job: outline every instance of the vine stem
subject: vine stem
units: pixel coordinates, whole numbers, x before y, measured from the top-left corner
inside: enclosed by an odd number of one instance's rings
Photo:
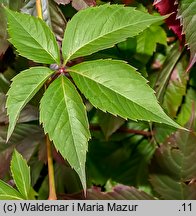
[[[53,162],[51,146],[51,143],[49,138],[47,134],[46,136],[46,142],[47,156],[48,168],[49,184],[49,195],[48,200],[57,200],[57,198],[55,186],[54,169]],[[42,11],[42,7],[41,0],[36,0],[36,6],[37,16],[41,19],[43,19]],[[45,86],[45,90],[46,90],[48,85],[46,83]]]
[[[46,140],[47,154],[48,168],[49,184],[49,195],[48,200],[57,200],[55,185],[54,172],[53,161],[51,147],[51,143],[49,139],[48,135],[46,135]]]
[[[37,16],[41,19],[43,19],[42,11],[42,7],[41,0],[36,0],[36,6]]]
[[[151,130],[149,131],[139,130],[131,129],[123,127],[122,127],[118,129],[117,132],[131,134],[135,134],[142,135],[148,137],[150,137],[154,135],[155,133],[156,132]],[[94,131],[101,131],[101,127],[99,125],[95,124],[91,124],[90,127],[91,130]]]

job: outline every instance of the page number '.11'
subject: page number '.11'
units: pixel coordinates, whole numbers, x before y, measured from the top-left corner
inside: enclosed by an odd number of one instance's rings
[[[192,210],[192,204],[190,203],[183,203],[182,206],[182,208],[178,210],[181,211],[185,211],[183,212],[187,211],[185,212],[191,212]]]

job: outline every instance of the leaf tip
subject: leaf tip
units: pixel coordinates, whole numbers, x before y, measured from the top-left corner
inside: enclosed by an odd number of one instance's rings
[[[9,127],[8,129],[6,141],[7,144],[8,142],[9,141],[13,131],[14,130],[11,131],[10,129],[9,131]]]

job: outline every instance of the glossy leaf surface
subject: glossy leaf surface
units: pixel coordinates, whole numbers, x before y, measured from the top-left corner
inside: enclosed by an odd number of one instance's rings
[[[79,64],[69,69],[72,72],[70,73],[76,84],[81,91],[90,102],[96,107],[97,107],[103,111],[107,111],[114,115],[118,115],[126,119],[152,121],[164,123],[179,128],[177,127],[181,127],[171,119],[165,114],[160,106],[157,101],[153,90],[147,85],[147,81],[132,67],[122,61],[106,60],[99,60],[95,61],[91,61]]]
[[[33,17],[26,14],[23,14],[6,9],[8,20],[8,30],[10,37],[10,42],[15,46],[19,53],[21,55],[36,62],[49,64],[56,63],[60,63],[60,55],[58,46],[54,35],[50,29],[45,22],[38,18]]]
[[[9,139],[13,131],[20,114],[21,111],[25,106],[32,98],[38,91],[43,85],[48,78],[52,75],[53,71],[48,68],[44,67],[35,67],[26,70],[22,72],[13,78],[11,86],[7,94],[8,96],[6,104],[7,110],[7,112],[9,116],[9,123],[8,136],[7,134],[8,139]]]
[[[45,93],[41,101],[40,110],[40,122],[43,123],[45,133],[48,133],[50,138],[54,143],[55,146],[65,159],[67,159],[71,166],[75,169],[79,176],[82,182],[84,188],[86,188],[85,165],[86,157],[86,153],[88,146],[87,144],[90,137],[88,126],[88,122],[86,114],[86,111],[81,98],[74,86],[65,76],[60,76],[51,84]]]
[[[29,197],[30,192],[31,188],[30,170],[30,169],[27,164],[27,163],[23,158],[21,154],[20,154],[15,150],[13,153],[11,164],[11,170],[14,181],[17,187],[20,192],[25,198],[26,199],[30,198]]]
[[[111,47],[115,44],[125,40],[126,38],[135,36],[152,24],[163,19],[163,17],[157,16],[153,16],[130,7],[124,7],[121,5],[112,5],[107,4],[97,7],[90,7],[84,10],[79,11],[72,19],[68,24],[65,31],[62,50],[63,52],[63,56],[66,62],[77,57],[89,55],[98,51],[104,49]],[[88,22],[85,21],[88,17]]]

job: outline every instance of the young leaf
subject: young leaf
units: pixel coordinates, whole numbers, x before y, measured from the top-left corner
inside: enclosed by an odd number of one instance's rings
[[[87,144],[90,137],[87,118],[86,111],[81,98],[75,88],[73,84],[64,76],[60,76],[51,84],[45,93],[41,101],[40,108],[40,122],[43,123],[44,131],[49,134],[50,139],[54,142],[55,147],[59,150],[63,157],[67,159],[71,166],[75,169],[79,176],[83,186],[85,190],[86,186],[85,167]]]
[[[114,115],[118,115],[126,119],[127,118],[134,120],[140,120],[153,121],[170,125],[179,128],[180,126],[171,119],[165,114],[160,106],[157,101],[153,91],[147,84],[147,81],[132,67],[122,61],[114,60],[96,60],[82,63],[74,66],[69,69],[71,73],[70,73],[76,84],[81,91],[90,102],[96,107],[97,107],[103,111],[107,111]]]
[[[7,93],[8,97],[6,102],[7,112],[9,116],[9,127],[8,132],[7,139],[9,139],[13,131],[17,121],[19,117],[20,112],[24,107],[32,98],[39,90],[47,79],[50,77],[53,72],[53,71],[48,68],[44,67],[34,67],[23,71],[19,74],[13,78],[13,82],[11,85],[11,87]]]
[[[158,10],[161,15],[171,14],[170,15],[166,20],[166,23],[170,29],[172,29],[174,33],[178,36],[179,40],[183,41],[182,40],[182,25],[181,27],[179,19],[177,19],[178,1],[174,0],[154,0],[154,4],[155,6]]]
[[[24,198],[19,192],[9,185],[1,180],[0,181],[0,200],[23,200]]]
[[[62,50],[63,52],[63,56],[66,62],[77,57],[89,55],[98,51],[104,49],[111,47],[115,44],[125,40],[126,38],[135,36],[152,24],[163,19],[163,17],[157,16],[153,16],[130,7],[124,7],[121,5],[112,5],[107,4],[97,7],[90,7],[77,13],[68,24],[65,31]],[[88,22],[85,20],[88,19]]]
[[[8,20],[8,30],[10,37],[10,41],[17,49],[20,55],[21,55],[36,62],[44,63],[49,64],[56,63],[60,64],[60,54],[58,46],[54,35],[50,29],[45,23],[45,22],[39,19],[32,16],[26,15],[28,14],[23,14],[6,9]]]
[[[18,189],[23,196],[24,196],[26,200],[27,198],[28,200],[31,189],[30,171],[30,169],[27,164],[27,163],[23,158],[21,154],[20,154],[15,150],[14,150],[11,162],[11,170],[14,181]]]

